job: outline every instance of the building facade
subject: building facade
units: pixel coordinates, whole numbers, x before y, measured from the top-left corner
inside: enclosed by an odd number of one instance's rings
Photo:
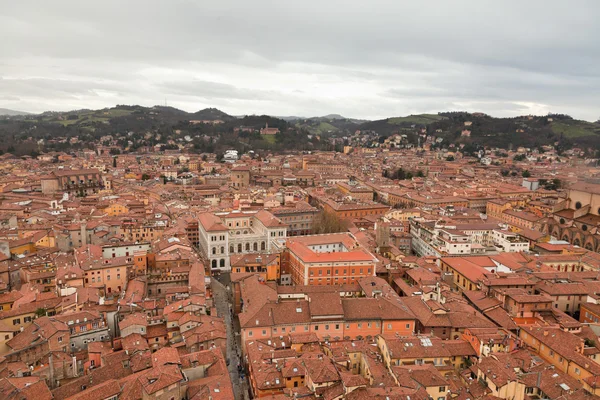
[[[284,240],[287,236],[287,225],[268,211],[262,210],[260,211],[236,211],[221,213],[204,213],[199,216],[199,246],[201,251],[209,261],[211,269],[225,271],[231,270],[230,256],[234,254],[267,253],[272,251],[272,242],[276,240]]]

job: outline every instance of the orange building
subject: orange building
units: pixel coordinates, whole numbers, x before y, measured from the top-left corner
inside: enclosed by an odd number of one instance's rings
[[[583,323],[592,324],[598,324],[600,321],[600,304],[588,303],[582,303],[580,306],[580,314],[579,321]]]
[[[541,226],[540,221],[542,218],[532,213],[523,211],[507,210],[502,212],[501,217],[502,221],[509,225],[513,230],[518,231],[523,228],[534,230],[540,230]]]
[[[338,202],[331,199],[319,199],[324,211],[335,215],[340,218],[357,218],[369,216],[381,216],[386,214],[390,209],[390,207],[376,202]]]
[[[260,254],[235,254],[230,256],[231,269],[232,273],[257,273],[264,281],[277,281],[280,277],[280,254]]]
[[[377,258],[359,244],[351,233],[337,233],[335,234],[313,235],[289,239],[286,243],[289,261],[287,268],[291,274],[292,283],[299,285],[334,285],[350,283],[354,283],[361,278],[375,275],[375,269]]]
[[[145,275],[148,267],[149,262],[149,258],[148,251],[142,250],[134,252],[133,259],[134,269],[137,275],[140,276]]]
[[[258,309],[257,313],[240,313],[241,331],[243,343],[257,339],[278,337],[290,333],[314,333],[319,340],[364,339],[372,339],[381,334],[388,334],[406,336],[412,335],[415,330],[415,317],[409,309],[400,307],[396,303],[384,298],[354,298],[342,299],[338,293],[312,293],[309,301],[284,301],[268,303]]]

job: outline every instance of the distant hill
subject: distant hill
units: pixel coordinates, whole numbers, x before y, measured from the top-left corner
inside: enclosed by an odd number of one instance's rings
[[[300,118],[293,120],[287,120],[291,123],[298,127],[306,129],[313,134],[322,135],[332,134],[343,135],[348,135],[354,132],[360,124],[367,122],[366,120],[352,119],[344,117],[338,114],[330,114],[322,117]]]
[[[286,121],[290,121],[301,120],[305,119],[305,117],[293,116],[278,116],[276,117]]]
[[[215,108],[209,108],[190,113],[173,107],[157,106],[119,105],[115,107],[96,110],[83,109],[64,112],[46,112],[38,115],[22,114],[0,119],[0,150],[22,155],[45,151],[72,151],[79,147],[97,143],[101,137],[103,142],[134,153],[138,149],[164,144],[166,149],[176,150],[185,147],[199,153],[204,152],[218,153],[228,149],[263,151],[286,151],[328,149],[346,142],[372,145],[395,133],[407,135],[409,142],[415,144],[419,141],[418,133],[441,139],[440,147],[455,144],[508,148],[522,146],[534,148],[539,146],[557,144],[562,149],[577,147],[600,152],[600,124],[576,120],[567,115],[525,116],[510,118],[497,118],[480,113],[454,112],[443,112],[436,114],[419,114],[368,121],[346,118],[337,114],[331,114],[320,117],[290,119],[263,115],[233,116]],[[281,130],[279,135],[261,136],[258,130],[266,125]],[[224,121],[218,124],[190,124],[191,120]],[[365,141],[352,137],[357,130],[370,135]],[[71,145],[67,138],[78,137],[80,145]],[[7,111],[0,108],[0,114]]]
[[[258,151],[280,152],[294,150],[316,150],[323,144],[318,139],[310,137],[308,131],[297,128],[284,120],[266,115],[251,115],[238,118],[227,114],[215,108],[210,108],[191,113],[172,107],[161,106],[147,107],[132,105],[119,105],[115,107],[96,110],[83,109],[64,112],[54,112],[50,111],[37,115],[24,115],[7,118],[0,118],[0,151],[9,152],[19,156],[51,151],[74,151],[85,147],[90,148],[99,143],[112,146],[115,153],[122,151],[135,152],[145,148],[158,146],[164,150],[180,150],[184,148],[188,151],[199,153],[204,152],[222,154],[225,150],[234,149],[244,152],[249,150]],[[266,125],[280,130],[278,135],[262,135],[258,132]],[[194,120],[212,121],[219,120],[224,121],[218,124],[206,123],[189,123]],[[72,144],[69,139],[77,137],[78,141]]]
[[[321,117],[320,118],[332,120],[335,119],[340,119],[344,120],[345,119],[349,119],[338,114],[329,114]]]
[[[373,131],[383,136],[388,136],[395,133],[404,134],[413,134],[419,132],[422,128],[429,135],[444,139],[444,143],[468,143],[505,148],[519,146],[534,147],[559,142],[565,147],[571,147],[575,145],[587,146],[600,149],[600,125],[586,121],[576,120],[566,115],[530,116],[524,116],[509,118],[498,118],[479,113],[475,114],[464,112],[444,112],[437,114],[422,114],[371,121],[362,124],[357,128],[362,131]],[[462,134],[463,130],[469,131],[468,136]]]
[[[207,108],[202,110],[201,110],[191,114],[190,117],[194,119],[203,120],[221,120],[226,121],[231,120],[236,118],[222,111],[215,108]]]
[[[10,109],[0,108],[0,116],[14,116],[31,115],[30,113],[21,111],[12,110]]]
[[[404,117],[385,118],[387,119],[372,121],[368,121],[363,123],[358,126],[358,129],[364,131],[374,131],[380,134],[389,135],[395,132],[408,131],[414,131],[414,128],[419,127],[425,127],[436,122],[441,121],[448,118],[435,114],[417,114]]]

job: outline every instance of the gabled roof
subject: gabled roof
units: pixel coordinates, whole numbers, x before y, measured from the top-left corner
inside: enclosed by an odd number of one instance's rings
[[[68,326],[63,322],[57,320],[51,317],[42,317],[35,320],[20,333],[11,339],[6,344],[14,351],[20,351],[33,346],[43,343],[47,341],[56,334],[67,333],[69,332]]]
[[[209,232],[218,231],[228,231],[227,227],[223,226],[221,219],[212,213],[208,212],[200,214],[198,218],[200,223],[205,231]]]

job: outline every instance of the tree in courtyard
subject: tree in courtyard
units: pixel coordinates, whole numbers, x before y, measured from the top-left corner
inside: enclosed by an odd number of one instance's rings
[[[348,227],[348,221],[340,218],[334,213],[325,211],[318,215],[313,222],[312,231],[313,235],[314,234],[337,233],[346,231]]]

